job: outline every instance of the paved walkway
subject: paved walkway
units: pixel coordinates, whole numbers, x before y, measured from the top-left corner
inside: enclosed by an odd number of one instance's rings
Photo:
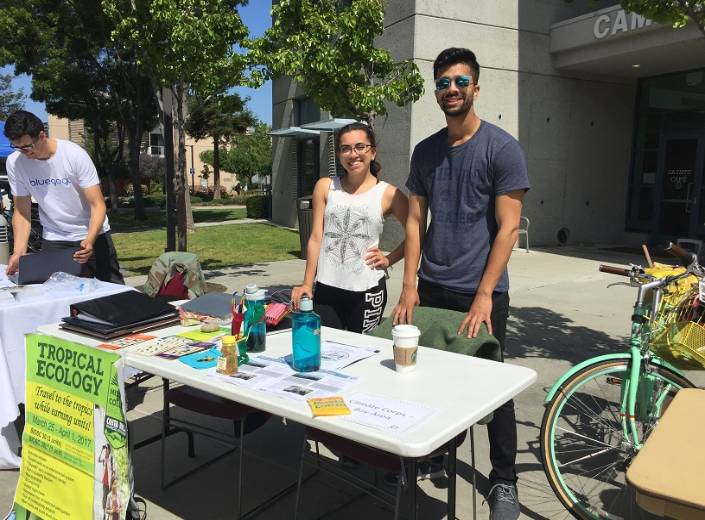
[[[538,437],[543,411],[542,403],[547,389],[568,368],[588,357],[625,348],[635,289],[619,285],[608,288],[620,278],[598,272],[599,261],[618,263],[641,262],[641,258],[596,247],[586,248],[560,248],[528,253],[518,250],[513,254],[510,265],[512,307],[507,340],[507,362],[530,367],[539,373],[538,381],[515,400],[519,437],[518,470],[523,519],[568,518],[550,490],[541,467]],[[149,501],[148,511],[150,520],[185,518],[219,519],[231,517],[233,456],[229,456],[206,471],[162,492],[159,486],[159,450],[157,445],[139,451],[135,457],[136,491]],[[253,453],[246,460],[245,508],[262,500],[295,479],[301,436],[300,428],[274,419],[262,430],[248,438],[248,448]],[[329,479],[316,477],[305,484],[301,519],[391,519],[390,512],[354,490]],[[289,287],[301,281],[305,263],[302,259],[207,271],[208,282],[222,285],[226,291],[242,290],[248,282],[270,287]],[[129,416],[137,438],[159,431],[158,411],[161,407],[161,391],[158,380],[153,379],[129,395]],[[429,520],[443,519],[447,481],[422,482],[420,519]],[[464,520],[471,518],[471,468],[469,464],[469,445],[467,441],[460,449],[457,518]],[[484,427],[477,427],[476,437],[478,484],[481,492],[487,492],[488,446]],[[292,519],[294,496],[290,494],[257,517],[263,520]],[[183,439],[176,437],[170,440],[168,455],[170,474],[188,465]],[[0,472],[0,511],[8,510],[18,472]],[[388,315],[398,298],[403,268],[399,264],[390,273]],[[199,458],[218,449],[214,444],[196,441]],[[480,496],[478,518],[488,518],[488,509]],[[130,277],[128,283],[139,286],[146,277]],[[705,384],[702,374],[688,374],[701,384]]]

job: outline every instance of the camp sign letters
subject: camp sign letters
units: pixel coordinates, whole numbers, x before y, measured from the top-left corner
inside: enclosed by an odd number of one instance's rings
[[[124,518],[131,491],[128,445],[122,380],[118,373],[119,355],[45,335],[32,334],[26,336],[26,420],[22,440],[22,462],[13,511],[8,518],[59,520],[115,520]]]

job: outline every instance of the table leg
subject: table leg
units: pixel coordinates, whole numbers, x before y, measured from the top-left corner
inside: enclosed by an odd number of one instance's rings
[[[448,502],[448,520],[455,520],[456,500],[456,467],[457,445],[457,436],[449,442],[448,457]]]
[[[409,518],[412,520],[417,520],[417,493],[418,481],[417,474],[418,460],[415,458],[407,459],[408,477],[409,505]]]
[[[475,457],[474,436],[474,426],[471,426],[470,431],[471,460],[472,476],[472,482],[473,494],[472,498],[473,508],[473,520],[476,520],[476,511],[477,513],[476,504],[477,489],[476,482]]]

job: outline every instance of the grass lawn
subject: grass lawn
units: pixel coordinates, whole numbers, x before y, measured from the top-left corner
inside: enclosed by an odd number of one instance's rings
[[[294,259],[299,257],[300,247],[298,232],[265,224],[236,224],[230,225],[203,227],[188,235],[188,251],[197,254],[203,269],[214,269],[236,265],[246,265],[263,262]],[[163,252],[166,245],[166,231],[162,229],[113,234],[113,238],[121,267],[137,274],[147,274],[154,260]]]
[[[166,215],[164,210],[154,211],[147,211],[147,220],[143,221],[137,221],[134,217],[134,212],[132,210],[116,212],[109,211],[108,214],[111,230],[115,233],[163,228],[166,226]],[[193,212],[194,222],[198,223],[203,222],[218,222],[226,220],[236,220],[246,218],[246,208],[240,208],[235,209],[229,208],[222,209],[215,207],[194,207]]]

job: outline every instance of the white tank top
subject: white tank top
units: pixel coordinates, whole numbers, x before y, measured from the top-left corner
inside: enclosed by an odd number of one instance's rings
[[[381,181],[364,193],[355,195],[346,193],[342,187],[340,177],[335,176],[331,181],[324,216],[324,227],[317,269],[317,281],[327,285],[347,290],[362,292],[374,287],[385,274],[385,270],[372,268],[365,263],[364,259],[369,247],[378,247],[380,234],[382,233],[384,221],[382,206],[383,195],[389,184]]]

